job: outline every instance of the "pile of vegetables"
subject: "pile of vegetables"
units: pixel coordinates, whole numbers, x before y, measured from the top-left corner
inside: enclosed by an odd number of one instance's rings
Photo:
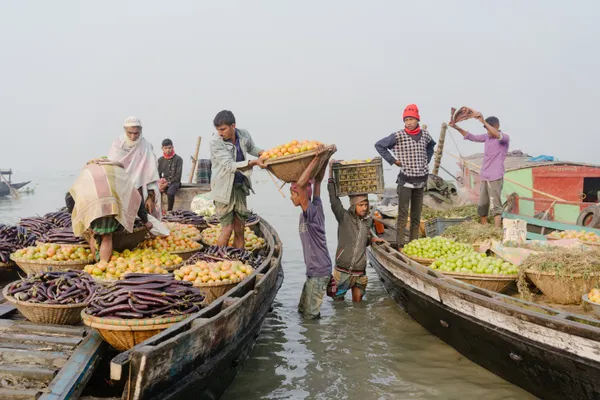
[[[474,221],[468,221],[463,223],[450,226],[443,232],[441,236],[455,241],[461,243],[469,243],[471,244],[483,242],[491,240],[503,240],[503,230],[491,224],[483,225]]]
[[[25,228],[17,226],[11,226],[0,224],[0,263],[11,263],[10,257],[11,253],[25,247],[34,245],[37,239],[36,235],[28,233]]]
[[[91,250],[82,246],[76,245],[44,244],[27,247],[16,251],[13,256],[18,259],[22,259],[30,261],[35,260],[58,261],[93,261],[94,257],[91,253]]]
[[[191,265],[195,264],[199,261],[213,262],[214,261],[239,261],[245,264],[247,264],[255,268],[261,264],[264,258],[260,255],[255,256],[251,251],[227,246],[210,246],[204,251],[195,254],[184,263],[184,265]]]
[[[124,279],[98,290],[86,311],[90,315],[106,318],[115,318],[134,319],[164,317],[178,315],[189,314],[200,311],[204,297],[200,291],[192,286],[192,282],[175,280],[173,274],[158,275],[150,274],[128,274]]]
[[[179,210],[170,211],[161,219],[165,222],[170,222],[189,225],[192,225],[200,229],[204,229],[208,225],[204,217],[200,216],[195,213],[191,211]]]
[[[28,218],[23,218],[18,222],[18,226],[26,229],[29,233],[33,233],[38,237],[42,237],[45,233],[52,229],[55,225],[51,222],[43,217],[26,217]]]
[[[61,305],[82,304],[88,303],[94,295],[97,288],[96,284],[92,278],[87,273],[80,271],[58,271],[54,272],[45,272],[13,282],[8,289],[8,294],[14,297],[16,300],[34,303],[53,304]]]
[[[65,211],[58,211],[45,214],[43,218],[51,223],[57,227],[62,228],[66,228],[72,226],[71,214]]]
[[[600,251],[595,249],[592,250],[580,248],[573,248],[555,247],[550,251],[542,252],[542,253],[527,257],[521,265],[523,270],[529,269],[542,272],[549,272],[554,273],[558,276],[570,276],[576,274],[580,274],[587,275],[600,272]]]
[[[469,217],[474,220],[478,220],[479,218],[476,205],[467,205],[459,207],[450,209],[451,210],[438,210],[425,206],[423,206],[421,218],[424,220],[428,220],[438,218],[462,218]]]
[[[73,232],[71,225],[67,227],[57,228],[53,228],[40,237],[39,240],[44,243],[72,244],[86,244],[86,240],[81,237],[76,237]]]
[[[431,238],[430,237],[417,239],[410,242],[403,248],[403,252],[409,256],[432,259],[436,259],[443,256],[474,251],[472,245],[468,244],[458,243],[456,241],[438,236]]]
[[[245,249],[251,251],[260,249],[264,247],[266,243],[264,238],[258,237],[249,227],[245,227],[244,237],[245,241]],[[210,246],[215,246],[221,233],[221,225],[217,225],[206,229],[202,233],[202,242]],[[228,245],[233,246],[234,234],[233,231],[229,240]]]

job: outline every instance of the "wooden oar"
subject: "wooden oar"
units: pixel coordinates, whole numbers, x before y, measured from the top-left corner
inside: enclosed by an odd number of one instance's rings
[[[5,183],[8,187],[12,196],[15,198],[19,198],[20,196],[16,189],[4,178],[3,174],[0,173],[0,177]]]
[[[558,197],[542,191],[532,188],[517,182],[508,178],[504,177],[504,180],[531,191],[536,193],[550,198],[556,201],[567,202],[567,200],[562,199]],[[481,167],[477,165],[467,161],[463,158],[462,158],[450,153],[446,153],[462,162],[475,168],[480,171]]]

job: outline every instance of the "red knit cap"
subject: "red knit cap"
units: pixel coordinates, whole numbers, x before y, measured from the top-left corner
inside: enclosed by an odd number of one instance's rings
[[[405,109],[403,115],[403,120],[407,118],[407,117],[411,117],[415,118],[420,121],[420,117],[418,108],[416,104],[409,104]]]

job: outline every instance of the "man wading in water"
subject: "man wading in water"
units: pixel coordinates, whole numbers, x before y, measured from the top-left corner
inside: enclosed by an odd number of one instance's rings
[[[332,166],[336,160],[331,160],[329,164],[329,174],[328,189],[332,211],[338,223],[338,243],[333,276],[337,283],[337,291],[333,300],[343,301],[347,291],[351,290],[353,302],[360,302],[364,296],[368,280],[366,273],[366,248],[372,242],[386,242],[382,239],[373,237],[371,233],[373,222],[369,215],[369,203],[367,195],[350,195],[350,206],[348,210],[344,209],[341,200],[337,197],[336,192]]]
[[[389,164],[398,166],[400,170],[397,180],[398,190],[397,246],[400,251],[406,243],[405,232],[410,206],[410,241],[418,239],[425,186],[429,175],[428,165],[434,154],[435,142],[427,131],[419,126],[420,118],[418,107],[414,104],[410,104],[404,110],[403,117],[405,128],[379,141],[375,145],[376,150]]]
[[[211,191],[217,214],[220,220],[222,231],[217,241],[217,246],[227,246],[232,233],[234,233],[233,247],[244,249],[244,233],[245,223],[249,215],[247,207],[247,197],[253,189],[249,177],[254,166],[265,168],[264,162],[259,158],[252,160],[247,160],[247,153],[258,158],[263,152],[254,143],[248,131],[236,128],[236,119],[231,111],[223,110],[216,115],[213,122],[218,134],[214,136],[210,144],[212,170],[211,185]]]
[[[321,185],[327,166],[327,162],[324,163],[322,168],[315,177],[314,184],[314,190],[311,186],[310,177],[319,163],[319,155],[325,150],[324,146],[318,146],[315,156],[298,181],[292,184],[290,189],[291,199],[294,206],[303,208],[300,216],[299,231],[306,267],[307,278],[303,288],[298,307],[298,311],[302,314],[305,319],[316,319],[320,317],[320,310],[323,298],[327,290],[327,286],[331,278],[332,265],[326,241],[325,220],[323,205],[320,197]]]
[[[504,164],[508,151],[510,140],[509,135],[503,133],[500,129],[499,119],[495,117],[489,117],[485,120],[481,113],[476,113],[474,117],[484,124],[487,134],[474,135],[461,128],[453,122],[448,125],[452,127],[462,134],[465,140],[476,142],[485,143],[483,161],[480,173],[480,192],[478,208],[478,213],[482,224],[488,224],[487,217],[490,212],[494,219],[495,226],[502,227],[502,206],[501,195],[505,170]]]

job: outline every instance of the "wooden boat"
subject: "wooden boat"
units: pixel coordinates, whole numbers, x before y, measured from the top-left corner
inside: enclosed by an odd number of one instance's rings
[[[0,196],[6,196],[11,194],[8,184],[16,190],[20,189],[20,188],[25,186],[30,183],[30,181],[17,183],[13,183],[11,178],[13,173],[12,169],[4,170],[0,169]],[[8,179],[4,178],[4,176],[8,176]]]
[[[577,225],[580,215],[585,208],[599,203],[600,183],[600,166],[591,164],[567,161],[551,161],[531,162],[529,156],[517,151],[509,154],[505,161],[505,179],[502,194],[502,201],[508,201],[506,212],[521,217],[537,218],[566,224]],[[479,196],[480,184],[479,173],[483,159],[482,153],[463,157],[464,162],[459,162],[460,171],[458,180],[461,185],[469,190],[472,201],[477,204]],[[541,192],[560,198],[565,201],[559,201],[548,196],[542,195]],[[584,221],[578,225],[589,225],[591,221]]]
[[[195,196],[201,194],[206,193],[210,191],[210,184],[181,183],[182,185],[175,195],[174,210],[189,210],[191,203]],[[162,199],[163,209],[166,210],[167,201],[168,201],[166,193],[162,193]]]
[[[493,292],[452,279],[410,260],[387,245],[376,245],[368,249],[368,258],[392,298],[417,322],[468,358],[501,377],[543,399],[599,399],[600,394],[600,321],[586,315],[576,314],[567,310],[540,305]]]
[[[91,374],[92,378],[83,395],[95,395],[98,390],[104,390],[108,387],[123,388],[122,393],[110,389],[110,395],[132,400],[193,398],[198,399],[218,399],[241,369],[255,343],[267,314],[283,281],[282,258],[282,243],[276,231],[262,218],[258,226],[268,246],[263,263],[243,281],[199,312],[176,324],[125,352],[115,354],[105,369],[97,366],[97,362],[83,362],[79,355],[79,367],[57,375],[49,387],[60,377],[76,383],[77,390],[63,382],[46,400],[77,399]],[[94,331],[87,331],[91,337],[97,338]],[[0,357],[3,340],[0,336]]]

